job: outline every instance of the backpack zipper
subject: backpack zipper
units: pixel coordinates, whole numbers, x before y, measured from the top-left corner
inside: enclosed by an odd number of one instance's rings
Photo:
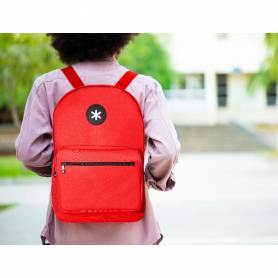
[[[135,164],[135,162],[62,162],[61,165],[61,173],[64,174],[65,172],[65,166],[134,166]]]

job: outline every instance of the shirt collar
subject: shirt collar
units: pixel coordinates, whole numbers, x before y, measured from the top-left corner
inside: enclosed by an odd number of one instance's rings
[[[86,68],[92,70],[96,69],[97,70],[101,69],[102,70],[111,70],[118,67],[119,65],[119,64],[116,58],[112,57],[108,57],[110,58],[106,58],[100,61],[89,61],[77,63],[73,64],[73,66],[77,68],[78,71],[78,68]]]

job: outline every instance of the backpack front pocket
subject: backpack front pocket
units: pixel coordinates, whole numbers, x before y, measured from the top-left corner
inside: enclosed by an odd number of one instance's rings
[[[104,148],[100,149],[81,147],[72,147],[68,149],[59,150],[56,157],[52,191],[56,208],[64,213],[91,215],[97,214],[134,212],[142,210],[144,196],[143,163],[141,153],[137,150],[132,149],[110,148],[108,149]]]

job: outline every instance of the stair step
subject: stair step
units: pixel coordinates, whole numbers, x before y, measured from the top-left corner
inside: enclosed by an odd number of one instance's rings
[[[182,151],[189,152],[234,152],[241,151],[239,152],[262,151],[270,148],[260,141],[257,137],[252,135],[247,131],[242,128],[232,124],[227,125],[203,126],[176,126],[177,131],[179,139],[181,143]]]

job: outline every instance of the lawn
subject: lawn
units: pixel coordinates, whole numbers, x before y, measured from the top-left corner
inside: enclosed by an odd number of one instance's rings
[[[14,207],[18,205],[16,204],[13,203],[9,204],[0,204],[0,212],[2,212],[3,211]]]
[[[273,159],[278,160],[278,151],[276,150],[272,150],[268,151],[265,151],[264,154],[268,157]]]
[[[34,176],[35,174],[23,167],[21,163],[17,160],[15,156],[0,156],[0,178],[11,177],[15,177]]]
[[[271,154],[272,157],[278,159],[278,151],[273,151]]]

